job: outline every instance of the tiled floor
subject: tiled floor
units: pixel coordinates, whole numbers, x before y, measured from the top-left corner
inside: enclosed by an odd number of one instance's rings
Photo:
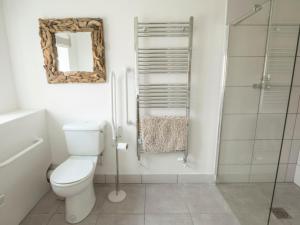
[[[223,184],[217,185],[222,194],[224,198],[232,210],[235,215],[239,220],[241,225],[267,225],[267,222],[270,204],[273,188],[273,183],[254,183],[248,184]],[[280,183],[277,184],[273,207],[280,207],[285,209],[289,213],[292,218],[288,219],[283,219],[279,220],[272,214],[271,217],[270,225],[300,225],[300,188],[294,184],[290,183]]]
[[[121,186],[127,193],[127,197],[125,201],[121,203],[112,203],[107,200],[107,194],[113,189],[113,185],[104,185],[96,184],[95,189],[97,200],[96,204],[91,214],[78,225],[240,225],[235,217],[216,186],[212,184],[125,184]],[[64,202],[60,200],[50,191],[40,201],[23,221],[20,225],[68,225],[64,218]]]

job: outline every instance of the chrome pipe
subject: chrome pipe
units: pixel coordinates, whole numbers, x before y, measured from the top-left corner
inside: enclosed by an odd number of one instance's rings
[[[171,22],[147,22],[149,23],[145,22],[138,22],[138,25],[147,25],[154,24],[152,25],[163,24],[167,24],[174,25],[172,24],[185,25],[190,25],[189,22],[175,22],[169,21]]]
[[[187,107],[185,105],[181,106],[142,106],[141,104],[140,108],[148,108],[157,109],[172,108],[184,109]]]
[[[171,102],[140,102],[141,105],[161,105],[165,106],[172,105],[185,105],[186,107],[187,103],[185,102],[173,102],[169,101]]]
[[[140,93],[143,94],[155,93],[159,93],[172,94],[172,93],[175,94],[173,93],[177,94],[175,93],[181,94],[179,93],[184,94],[188,94],[188,90],[184,89],[178,90],[166,89],[168,90],[162,90],[158,89],[160,90],[140,90]]]
[[[173,101],[185,101],[188,99],[185,97],[174,97],[165,96],[161,97],[144,97],[139,99],[140,103],[142,101],[170,101],[168,100]]]
[[[171,103],[178,102],[186,104],[187,98],[179,98],[173,97],[175,98],[143,98],[138,100],[141,102],[151,102],[166,103]]]
[[[138,70],[142,72],[145,71],[156,71],[154,72],[161,71],[170,71],[168,72],[177,71],[185,71],[187,70],[183,67],[177,67],[173,66],[175,67],[139,67]]]
[[[148,33],[150,34],[138,34],[138,37],[186,37],[189,35],[187,34],[152,34]]]
[[[185,74],[189,71],[139,71],[141,75],[142,74]]]
[[[173,95],[151,95],[143,96],[145,95],[140,95],[140,98],[163,98],[172,97],[176,97],[185,98],[186,100],[187,96],[188,95],[177,95],[179,96]]]
[[[185,86],[188,84],[184,83],[172,83],[174,84],[170,83],[162,83],[158,84],[142,84],[138,85],[143,87],[144,86]]]
[[[133,122],[129,120],[128,104],[128,74],[130,71],[129,67],[128,69],[127,67],[125,70],[125,100],[126,116],[126,122],[128,125],[132,125],[134,124]]]
[[[147,27],[143,28],[139,28],[138,30],[138,34],[147,33],[171,33],[169,34],[178,33],[188,33],[189,31],[189,29],[184,27],[178,28],[174,27],[162,28],[152,28]]]
[[[156,66],[171,67],[173,66],[178,67],[188,67],[188,64],[186,63],[173,63],[169,62],[171,63],[164,63],[166,64],[160,63],[139,63],[138,66],[141,67],[158,67]]]
[[[150,63],[148,62],[153,63],[158,63],[156,62],[165,63],[178,63],[176,62],[183,63],[188,63],[188,62],[187,58],[186,60],[184,59],[176,59],[178,58],[170,59],[165,59],[167,58],[156,60],[158,59],[151,59],[143,58],[145,59],[140,59],[136,62],[139,63],[143,63],[145,62]]]
[[[184,97],[188,96],[188,92],[186,91],[180,91],[176,92],[176,91],[171,92],[155,91],[151,91],[147,92],[143,92],[139,95],[142,97],[151,97],[149,96],[162,97],[168,96],[175,97]]]
[[[169,51],[174,50],[184,50],[189,51],[189,49],[184,47],[179,47],[175,48],[176,47],[172,48],[138,48],[137,51],[142,51],[140,50],[144,51],[145,49],[145,51],[150,50],[148,51],[157,50],[171,50]]]
[[[113,70],[111,73],[111,103],[112,121],[112,128],[113,138],[114,142],[116,142],[117,136],[117,123],[116,106],[116,80],[115,73]]]
[[[262,4],[255,4],[252,9],[245,14],[231,22],[231,24],[235,26],[239,24],[247,19],[252,16],[256,14],[263,9],[264,5],[265,4],[271,0],[268,0]]]
[[[140,89],[139,89],[141,93],[144,92],[155,90],[163,91],[165,90],[166,92],[170,90],[175,91],[180,90],[178,91],[183,90],[187,90],[187,88],[185,87],[140,87]]]
[[[189,25],[187,24],[169,24],[165,25],[161,24],[143,24],[145,25],[138,24],[138,28],[140,29],[147,28],[154,28],[152,29],[161,28],[183,28],[181,27],[189,28]]]
[[[188,55],[188,52],[172,51],[154,51],[150,52],[138,52],[139,55],[146,55],[144,56],[151,55],[171,55],[169,56],[178,55],[184,55],[182,56]]]
[[[141,57],[138,53],[140,59],[148,58],[150,59],[157,58],[162,59],[169,58],[171,59],[176,58],[176,59],[180,58],[184,60],[184,59],[188,59],[188,57],[185,57],[181,55],[156,55],[152,56],[154,55],[147,56],[141,55]]]

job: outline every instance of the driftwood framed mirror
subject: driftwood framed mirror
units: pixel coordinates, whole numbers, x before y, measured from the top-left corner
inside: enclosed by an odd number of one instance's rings
[[[102,19],[96,18],[66,18],[64,19],[39,19],[39,32],[41,39],[41,46],[44,58],[44,67],[46,72],[48,83],[97,83],[105,82],[106,78],[104,50],[103,24]]]

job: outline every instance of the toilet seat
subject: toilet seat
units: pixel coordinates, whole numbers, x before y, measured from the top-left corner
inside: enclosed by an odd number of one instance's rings
[[[51,183],[54,183],[60,185],[68,185],[78,183],[89,178],[89,177],[92,173],[93,175],[94,165],[93,161],[84,159],[70,157],[70,158],[65,161],[54,170],[50,177]]]

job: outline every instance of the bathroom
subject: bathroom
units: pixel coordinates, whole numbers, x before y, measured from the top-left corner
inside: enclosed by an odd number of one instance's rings
[[[198,225],[300,225],[300,150],[299,83],[300,73],[299,51],[300,0],[127,0],[89,0],[83,1],[59,0],[0,0],[0,179],[0,225],[53,225],[76,224],[101,225],[166,225],[173,224]],[[172,123],[175,129],[166,133],[157,126],[161,118]],[[77,45],[80,52],[74,60],[67,51],[68,61],[63,61],[65,50]],[[162,149],[146,150],[146,142],[150,147],[153,142]],[[172,119],[182,117],[184,125],[180,127]],[[146,118],[150,118],[148,133],[143,128]],[[81,37],[85,45],[82,49],[74,36]],[[164,148],[165,141],[179,150]],[[87,60],[88,68],[81,67]],[[82,191],[74,190],[81,184]],[[147,141],[147,134],[154,138]]]

